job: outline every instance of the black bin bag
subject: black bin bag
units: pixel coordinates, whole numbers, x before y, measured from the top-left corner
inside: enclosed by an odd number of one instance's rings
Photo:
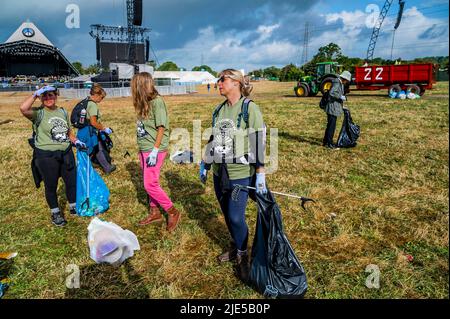
[[[258,214],[256,230],[252,250],[252,258],[250,270],[249,281],[253,287],[267,298],[302,298],[306,292],[307,288],[307,282],[304,270],[293,249],[284,233],[280,209],[273,196],[270,191],[264,196],[256,193],[256,200],[258,207]]]
[[[341,148],[351,148],[357,146],[357,141],[360,135],[360,127],[353,122],[350,111],[344,107],[344,119],[342,127],[339,136],[337,146]]]

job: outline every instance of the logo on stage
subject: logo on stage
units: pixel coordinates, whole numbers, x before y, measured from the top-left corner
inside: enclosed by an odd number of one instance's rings
[[[31,28],[24,28],[22,31],[23,35],[27,37],[33,37],[35,34],[34,30]]]

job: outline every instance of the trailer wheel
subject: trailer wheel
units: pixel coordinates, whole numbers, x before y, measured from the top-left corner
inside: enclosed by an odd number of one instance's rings
[[[395,92],[397,95],[401,90],[402,92],[402,89],[400,85],[396,84],[392,85],[391,85],[388,90],[388,94],[391,95],[392,92]]]
[[[331,90],[332,86],[332,82],[334,78],[330,77],[326,77],[321,83],[320,88],[321,93],[323,94],[328,91]]]
[[[295,93],[297,97],[307,97],[309,94],[309,89],[307,85],[303,83],[300,83],[295,89]]]
[[[423,96],[425,93],[426,89],[424,87],[420,86],[420,91],[419,96]]]
[[[415,94],[420,95],[421,91],[420,87],[416,85],[412,84],[414,85],[408,85],[406,89],[408,91]]]

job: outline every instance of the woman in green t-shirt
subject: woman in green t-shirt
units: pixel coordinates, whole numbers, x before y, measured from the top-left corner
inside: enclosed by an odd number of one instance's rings
[[[226,99],[213,113],[213,133],[208,144],[207,151],[200,165],[200,180],[206,184],[207,173],[212,164],[214,176],[214,186],[216,195],[225,218],[227,226],[232,238],[231,249],[217,257],[220,262],[230,261],[236,259],[238,274],[245,281],[248,277],[248,255],[247,251],[248,235],[248,228],[245,218],[245,213],[249,192],[245,191],[239,192],[238,198],[232,198],[232,193],[236,185],[247,186],[255,186],[258,193],[262,194],[267,192],[265,180],[264,161],[264,155],[265,127],[262,115],[258,106],[246,97],[251,94],[252,88],[241,72],[233,69],[228,69],[221,72],[219,76],[218,85],[220,92]]]
[[[27,118],[32,121],[35,133],[34,140],[33,164],[39,176],[37,185],[40,184],[41,178],[44,182],[46,199],[51,211],[52,223],[57,226],[63,226],[67,224],[63,213],[61,213],[58,203],[57,190],[59,178],[64,180],[68,202],[71,214],[76,214],[76,167],[74,155],[72,149],[72,145],[81,148],[86,148],[85,144],[77,139],[71,129],[69,117],[66,111],[56,105],[58,93],[57,88],[50,86],[45,86],[37,91],[23,102],[20,108],[21,113]],[[42,104],[39,108],[32,108],[32,106],[39,97]]]
[[[146,225],[164,220],[159,208],[160,207],[168,213],[167,230],[171,233],[177,226],[181,217],[180,213],[174,206],[170,199],[161,187],[159,181],[161,168],[167,155],[169,143],[169,117],[167,108],[164,101],[155,88],[152,76],[148,73],[144,72],[134,76],[131,83],[131,87],[134,107],[137,115],[137,142],[139,150],[139,157],[143,174],[144,187],[148,194],[150,201],[150,207],[148,217],[141,221],[139,225]]]

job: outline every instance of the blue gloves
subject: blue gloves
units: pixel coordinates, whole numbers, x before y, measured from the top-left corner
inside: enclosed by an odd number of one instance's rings
[[[113,132],[114,131],[110,128],[106,128],[102,131],[108,135],[111,135]]]
[[[157,162],[158,155],[159,149],[154,147],[152,151],[147,158],[146,163],[147,163],[147,167],[152,167],[156,166]]]
[[[79,140],[78,138],[74,143],[74,146],[78,149],[87,149],[87,145]]]
[[[56,90],[56,88],[51,86],[45,86],[41,88],[36,91],[35,92],[33,95],[34,97],[38,97],[47,92],[57,91]]]
[[[347,100],[346,96],[342,95],[344,96],[341,96],[341,99],[344,103],[344,101],[348,101]]]
[[[211,168],[207,167],[207,166],[204,161],[201,161],[200,166],[200,170],[199,174],[200,180],[203,184],[206,184],[208,172],[208,170]]]
[[[265,178],[265,173],[256,173],[256,192],[260,194],[266,194],[267,192],[267,190]]]

